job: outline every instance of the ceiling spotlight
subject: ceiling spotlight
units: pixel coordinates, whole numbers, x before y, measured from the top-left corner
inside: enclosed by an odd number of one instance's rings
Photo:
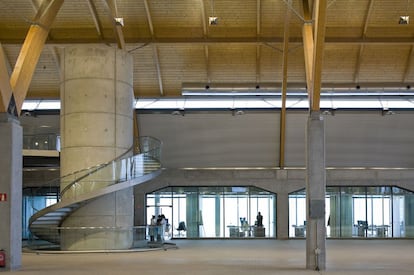
[[[408,25],[409,23],[409,16],[400,16],[399,20],[399,24],[402,25]]]
[[[116,25],[119,25],[123,27],[124,25],[124,19],[120,17],[115,17],[114,20]]]
[[[217,25],[218,23],[218,17],[212,16],[210,16],[209,19],[209,25]]]

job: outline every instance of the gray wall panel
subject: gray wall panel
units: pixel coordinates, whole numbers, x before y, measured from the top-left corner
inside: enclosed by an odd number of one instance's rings
[[[195,113],[189,112],[184,116],[176,116],[161,113],[145,114],[138,114],[141,135],[149,135],[154,136],[162,140],[164,144],[163,158],[164,166],[174,168],[189,167],[274,167],[279,165],[279,112],[259,112],[247,111],[245,115],[233,116],[229,112],[211,112]],[[327,166],[341,167],[392,167],[414,168],[414,112],[405,111],[392,115],[382,115],[380,111],[361,112],[353,111],[337,111],[334,116],[328,115],[324,116],[326,124],[326,160]],[[308,111],[288,110],[287,116],[285,167],[303,167],[305,163],[305,136]],[[24,134],[59,133],[59,115],[41,115],[34,117],[20,117],[24,130]],[[40,126],[50,124],[54,126],[45,128]]]
[[[278,164],[279,124],[279,115],[274,113],[247,112],[243,115],[232,116],[231,112],[211,113],[188,113],[184,116],[174,116],[170,114],[138,114],[140,135],[148,135],[156,137],[163,141],[163,165],[170,168],[187,167],[272,167]]]
[[[304,167],[305,163],[305,143],[307,119],[307,112],[288,112],[286,118],[286,133],[285,156],[285,167]]]
[[[362,114],[358,113],[341,113],[334,116],[326,116],[326,154],[328,166],[354,167],[403,167],[407,168],[414,167],[414,114],[405,112],[394,115],[387,115],[383,116],[380,111]]]
[[[279,114],[274,112],[248,112],[244,115],[238,116],[232,116],[230,112],[211,112],[209,113],[188,113],[184,116],[173,116],[169,114],[138,114],[140,134],[154,136],[164,141],[163,160],[165,166],[173,168],[190,167],[269,167],[279,166]],[[402,167],[407,168],[414,167],[414,112],[402,112],[395,115],[382,115],[380,111],[362,112],[341,111],[332,116],[324,116],[326,131],[326,166],[342,167]],[[305,138],[307,117],[308,113],[304,111],[288,111],[287,116],[285,167],[303,167],[305,163]]]

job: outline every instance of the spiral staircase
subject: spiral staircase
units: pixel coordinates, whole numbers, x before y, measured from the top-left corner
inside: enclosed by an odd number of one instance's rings
[[[61,185],[67,186],[60,193],[60,201],[37,212],[29,219],[29,228],[32,235],[40,240],[48,241],[53,244],[60,244],[60,234],[62,222],[76,210],[91,201],[101,196],[143,183],[157,177],[161,172],[161,165],[160,161],[161,149],[161,142],[155,138],[149,137],[140,137],[138,144],[139,153],[131,156],[133,148],[112,161],[100,165],[75,172],[60,178]],[[87,186],[92,187],[89,192],[85,192]]]

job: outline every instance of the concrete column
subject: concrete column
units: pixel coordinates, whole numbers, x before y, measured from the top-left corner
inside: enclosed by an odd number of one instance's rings
[[[135,188],[134,193],[135,206],[134,217],[134,225],[137,226],[147,225],[146,214],[146,194],[141,192],[137,192]]]
[[[199,210],[198,203],[198,194],[196,193],[190,193],[192,194],[187,194],[186,199],[186,210],[187,232],[187,238],[199,238],[199,217],[198,208]]]
[[[311,112],[308,119],[307,130],[306,162],[307,166],[306,189],[307,213],[306,255],[306,265],[307,269],[318,270],[324,270],[326,267],[326,251],[325,244],[326,240],[325,213],[325,195],[326,189],[325,158],[325,137],[324,122],[323,118],[319,112]]]
[[[409,238],[413,238],[414,236],[414,196],[408,195],[405,196],[404,205],[404,210],[405,216],[404,214],[405,224],[405,237]]]
[[[329,219],[330,233],[330,237],[335,238],[337,238],[341,236],[340,232],[341,228],[341,224],[340,217],[341,219],[340,210],[341,210],[340,203],[340,196],[336,194],[330,196],[330,212]]]
[[[221,212],[221,197],[220,195],[216,195],[215,200],[215,236],[217,237],[223,237],[221,236],[220,236],[221,226],[221,219],[222,221]]]
[[[145,193],[137,192],[135,188],[134,191],[134,200],[135,204],[134,211],[134,226],[138,226],[138,228],[135,228],[134,233],[134,243],[137,243],[137,241],[141,241],[146,240],[146,228],[143,226],[147,225],[146,216],[146,195]]]
[[[340,224],[341,230],[340,228],[341,235],[340,237],[344,238],[348,237],[352,237],[353,223],[353,203],[352,194],[341,194],[340,203]],[[358,232],[358,236],[363,237],[365,237],[365,229],[362,230],[362,231]],[[363,232],[363,236],[361,233]]]
[[[280,191],[277,195],[277,204],[276,209],[277,213],[276,217],[277,223],[277,238],[280,239],[288,239],[289,237],[289,211],[287,211],[289,208],[289,197],[288,193],[280,193]]]
[[[22,234],[22,149],[23,131],[18,120],[5,113],[0,113],[0,135],[1,139],[0,146],[0,212],[1,221],[0,222],[0,249],[3,249],[6,255],[6,265],[5,270],[18,270],[21,266]]]
[[[81,46],[64,48],[62,59],[61,110],[61,176],[110,161],[129,150],[133,143],[133,63],[132,56],[124,51],[104,46],[100,47]],[[62,230],[61,246],[63,250],[124,249],[129,248],[132,244],[132,232],[134,207],[132,187],[97,198],[75,212],[63,222],[62,227],[104,227],[109,229],[99,230]],[[83,184],[74,192],[68,192],[62,199],[69,200],[73,197],[104,187],[119,178],[120,168],[114,166],[105,174],[87,184]],[[62,189],[70,182],[61,182]]]

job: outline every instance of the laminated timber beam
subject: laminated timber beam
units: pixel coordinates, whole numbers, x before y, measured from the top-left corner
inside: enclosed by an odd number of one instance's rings
[[[157,74],[158,83],[160,91],[160,96],[164,96],[163,80],[162,79],[161,68],[159,58],[158,48],[156,44],[152,43],[152,47],[155,66]],[[150,31],[151,37],[153,40],[155,37],[155,33],[151,14],[150,9],[148,2],[148,0],[144,0],[144,3],[146,14],[147,19]]]
[[[199,0],[200,10],[201,14],[201,18],[202,22],[201,23],[203,27],[203,37],[206,41],[208,38],[208,30],[209,30],[207,26],[207,17],[206,10],[204,4],[204,0]],[[206,75],[207,83],[211,83],[211,80],[210,75],[211,77],[210,69],[209,50],[209,46],[208,44],[204,44],[204,56],[206,67]]]
[[[354,82],[358,83],[359,81],[359,76],[362,63],[363,54],[364,50],[364,44],[361,44],[359,47],[359,53],[357,58],[356,67],[354,74]],[[365,39],[368,28],[368,24],[371,17],[372,12],[374,4],[374,0],[370,0],[369,3],[368,9],[365,16],[364,25],[361,37],[364,39]]]
[[[196,44],[205,45],[240,44],[258,45],[279,44],[284,44],[283,37],[206,37],[194,37],[191,36],[187,37],[125,37],[125,43],[132,45],[152,44],[159,45],[175,45],[179,44],[186,45]],[[325,37],[325,44],[337,46],[365,45],[384,46],[414,45],[414,41],[412,37],[367,37],[363,38],[343,37]],[[76,37],[76,30],[72,29],[54,29],[54,37],[47,40],[47,45],[57,46],[61,46],[77,44],[98,44],[102,43],[111,44],[116,42],[114,40],[106,37],[102,39],[96,36],[96,28],[89,29],[91,36],[80,38]],[[15,34],[12,39],[5,34],[2,38],[2,45],[17,45],[22,43],[23,39],[17,39]],[[298,46],[303,44],[303,36],[291,36],[289,40],[289,44]],[[20,29],[12,31],[15,33],[21,33]],[[305,20],[305,24],[313,23]],[[8,30],[3,31],[8,33]]]
[[[26,95],[40,56],[48,36],[50,28],[58,12],[64,1],[65,0],[51,0],[47,1],[43,1],[36,15],[24,41],[13,71],[10,78],[10,83],[12,90],[11,100],[9,102],[9,108],[15,104],[16,110],[15,115],[19,115]]]
[[[308,21],[310,17],[308,0],[303,0],[304,15],[305,21],[302,32],[305,60],[305,66],[307,86],[310,108],[311,111],[320,111],[320,99],[322,67],[323,55],[325,39],[326,23],[327,0],[315,0],[314,5],[314,35],[312,32],[312,25],[310,25]]]
[[[3,48],[0,43],[0,113],[4,113],[7,112],[10,100],[12,96],[12,88],[10,84],[9,71],[8,73],[7,63],[7,59]]]
[[[97,10],[95,5],[92,0],[87,0],[87,2],[91,16],[93,21],[99,38],[103,40],[104,38],[103,33],[103,29],[101,21],[99,19]]]
[[[123,28],[123,19],[118,17],[118,11],[117,7],[116,0],[106,0],[105,2],[110,12],[111,20],[113,21],[114,27],[114,32],[116,37],[116,41],[119,49],[126,49],[126,44],[122,28]]]
[[[284,39],[283,50],[282,79],[282,104],[280,118],[280,147],[279,166],[282,170],[285,166],[285,156],[286,122],[286,100],[287,96],[288,72],[288,56],[289,52],[290,18],[291,10],[288,8],[285,15],[284,26]],[[287,4],[290,6],[292,5],[292,0],[288,0]]]

